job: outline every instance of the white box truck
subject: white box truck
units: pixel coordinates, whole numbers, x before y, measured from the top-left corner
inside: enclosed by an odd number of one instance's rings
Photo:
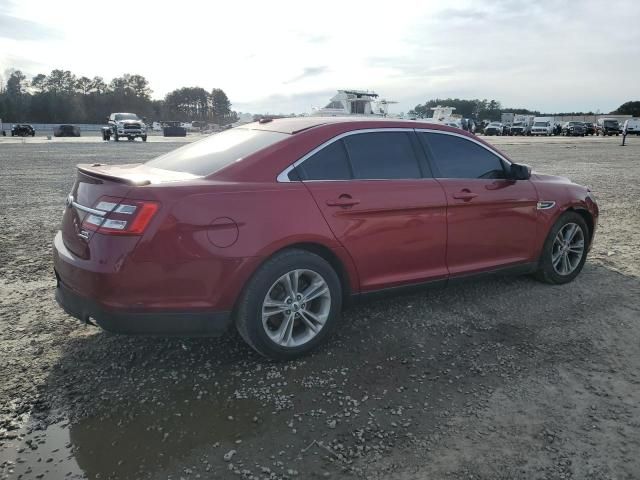
[[[506,126],[511,127],[514,121],[515,114],[513,113],[502,113],[501,116],[501,123]]]

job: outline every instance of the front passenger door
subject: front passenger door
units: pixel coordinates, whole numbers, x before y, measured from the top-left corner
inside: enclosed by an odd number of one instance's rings
[[[490,270],[499,267],[534,261],[532,256],[537,226],[537,193],[530,180],[512,180],[507,178],[506,172],[507,164],[490,149],[479,142],[467,137],[449,132],[432,130],[427,132],[421,131],[418,135],[429,157],[436,177],[444,189],[447,200],[447,229],[448,233],[447,264],[451,276]]]

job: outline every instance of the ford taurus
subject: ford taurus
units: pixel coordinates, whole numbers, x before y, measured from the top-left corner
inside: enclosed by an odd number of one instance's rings
[[[78,164],[77,178],[67,199],[61,229],[54,238],[54,267],[57,280],[56,299],[66,312],[84,321],[93,321],[108,331],[130,334],[217,335],[234,325],[248,344],[261,354],[274,359],[290,359],[308,352],[326,339],[337,326],[343,304],[350,298],[399,287],[451,282],[465,276],[497,272],[530,273],[547,283],[562,284],[572,281],[582,269],[596,229],[599,209],[589,189],[561,177],[540,174],[514,161],[474,135],[442,125],[386,119],[311,117],[262,121],[216,134],[143,163],[123,165]]]

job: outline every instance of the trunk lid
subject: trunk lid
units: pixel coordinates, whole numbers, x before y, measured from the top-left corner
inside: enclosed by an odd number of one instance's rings
[[[90,258],[90,251],[89,247],[92,237],[96,234],[93,230],[83,227],[83,222],[88,215],[104,213],[97,208],[99,201],[119,201],[126,198],[131,190],[148,185],[192,179],[197,177],[188,173],[169,171],[148,167],[143,164],[111,165],[96,164],[79,164],[77,168],[77,178],[67,199],[62,222],[62,235],[65,246],[75,255],[84,259]]]

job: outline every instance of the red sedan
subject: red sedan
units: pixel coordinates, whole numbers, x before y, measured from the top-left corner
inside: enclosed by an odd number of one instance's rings
[[[245,340],[259,353],[275,359],[291,359],[316,347],[336,326],[346,298],[403,286],[447,282],[470,275],[497,272],[532,273],[547,283],[560,284],[573,280],[582,269],[597,225],[598,208],[589,190],[564,178],[534,173],[525,165],[518,164],[475,136],[453,128],[428,123],[382,119],[314,117],[263,121],[217,134],[139,165],[79,165],[76,183],[68,197],[61,229],[54,239],[54,263],[57,280],[56,299],[68,313],[84,321],[93,320],[106,330],[123,333],[202,335],[222,334],[233,322]]]

